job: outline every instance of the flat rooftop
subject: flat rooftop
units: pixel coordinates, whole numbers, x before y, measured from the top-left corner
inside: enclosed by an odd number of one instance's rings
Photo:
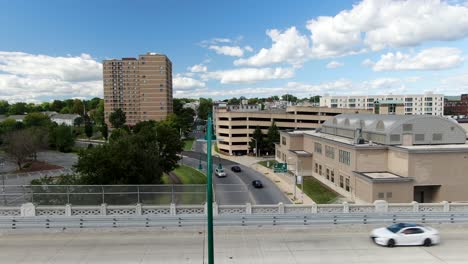
[[[369,172],[365,173],[361,173],[364,175],[370,178],[375,179],[388,179],[397,178],[401,178],[401,176],[393,174],[394,173],[386,172]]]

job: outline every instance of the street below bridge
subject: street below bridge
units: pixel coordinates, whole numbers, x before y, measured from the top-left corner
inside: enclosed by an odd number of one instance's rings
[[[248,203],[257,204],[277,204],[279,203],[290,204],[290,201],[275,184],[262,174],[246,166],[238,164],[234,162],[216,157],[213,157],[213,170],[221,163],[228,176],[221,178],[216,177],[213,172],[213,180],[215,200],[218,204],[229,205],[235,205]],[[194,152],[183,152],[184,157],[180,162],[194,168],[198,168],[201,159],[203,169],[206,173],[206,154]],[[259,189],[254,188],[251,184],[253,180],[261,180],[264,187]],[[240,167],[242,171],[240,172],[235,172],[231,171],[231,167],[235,165]]]
[[[339,264],[348,263],[371,264],[406,264],[467,263],[468,257],[468,226],[448,224],[433,226],[441,232],[442,244],[431,247],[404,247],[388,248],[375,245],[369,238],[370,231],[377,226],[367,225],[290,227],[215,227],[215,263],[289,264],[316,263]],[[126,229],[47,230],[43,231],[31,230],[23,230],[3,231],[0,236],[0,258],[2,263],[162,263],[167,264],[178,263],[206,263],[205,230],[202,226],[198,228],[164,228]]]

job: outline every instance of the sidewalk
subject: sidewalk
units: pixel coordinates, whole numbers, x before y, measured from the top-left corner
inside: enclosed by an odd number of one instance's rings
[[[265,159],[255,157],[247,156],[237,156],[223,155],[225,154],[215,152],[214,147],[212,153],[215,153],[224,159],[230,160],[251,168],[263,174],[264,175],[277,185],[280,190],[287,196],[292,203],[303,204],[312,204],[315,202],[304,193],[303,196],[300,187],[296,188],[296,200],[294,200],[294,178],[292,175],[280,173],[275,173],[270,169],[258,164],[259,161],[264,161]]]

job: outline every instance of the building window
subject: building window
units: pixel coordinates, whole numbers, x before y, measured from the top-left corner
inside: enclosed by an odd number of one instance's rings
[[[339,184],[341,188],[344,188],[344,178],[341,174],[340,176],[340,180]]]
[[[315,173],[318,173],[318,165],[319,164],[315,163]]]
[[[315,142],[314,145],[314,151],[317,153],[321,154],[322,152],[322,145],[319,143]]]
[[[398,134],[391,134],[390,137],[390,141],[393,142],[399,142],[400,140],[400,135]]]
[[[286,137],[283,136],[282,139],[282,145],[286,145]]]
[[[425,139],[425,135],[423,134],[415,134],[415,141],[424,141]]]
[[[330,174],[331,178],[331,182],[335,183],[334,182],[334,172],[332,169]]]
[[[384,193],[383,192],[379,192],[378,195],[378,199],[384,199]]]
[[[403,124],[403,131],[405,132],[409,132],[413,130],[413,125],[411,124]]]
[[[280,158],[281,158],[281,152],[277,150],[277,157]]]
[[[434,142],[435,141],[441,141],[442,139],[442,134],[440,133],[434,133],[432,138]]]
[[[342,150],[339,150],[339,162],[344,163],[342,164],[350,165],[350,152]]]
[[[322,165],[319,165],[319,175],[322,175]]]
[[[330,180],[330,171],[327,167],[326,172],[326,179],[329,180]]]
[[[392,198],[392,192],[387,192],[386,195],[387,200],[388,198]]]
[[[348,178],[346,178],[345,183],[345,187],[346,191],[348,191],[349,193],[350,189],[350,179]]]
[[[326,145],[325,147],[326,153],[326,157],[331,158],[329,159],[334,159],[334,148]]]

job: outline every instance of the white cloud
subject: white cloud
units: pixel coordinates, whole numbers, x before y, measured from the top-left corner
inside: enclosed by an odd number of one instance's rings
[[[271,48],[269,49],[262,48],[257,54],[249,58],[236,60],[233,64],[237,65],[258,66],[256,67],[285,62],[299,67],[303,62],[307,60],[310,53],[309,40],[306,36],[301,35],[295,27],[291,27],[283,32],[275,29],[269,30],[266,33],[271,39],[273,43]]]
[[[374,65],[374,62],[373,61],[369,59],[366,59],[361,63],[363,66],[370,67]]]
[[[373,70],[376,71],[403,70],[437,70],[448,69],[460,66],[463,60],[461,54],[461,50],[454,48],[431,48],[423,50],[417,54],[413,55],[411,54],[405,54],[401,52],[382,54],[380,60],[373,64]]]
[[[331,69],[333,69],[344,66],[344,63],[343,63],[336,61],[333,61],[329,62],[326,66],[326,68]]]
[[[250,46],[244,46],[244,50],[249,52],[253,52],[253,48]]]
[[[278,79],[283,79],[290,78],[294,76],[294,69],[290,68],[241,68],[239,69],[227,70],[210,72],[203,74],[202,77],[205,80],[213,79],[218,80],[223,84],[234,83],[253,83],[259,81]]]
[[[189,70],[191,72],[196,73],[203,72],[207,72],[208,69],[207,66],[206,66],[202,64],[198,64],[194,65],[192,67],[188,67],[187,70]]]
[[[321,17],[308,21],[307,26],[312,33],[313,46],[321,53],[341,55],[361,50],[363,45],[373,50],[380,50],[386,47],[400,47],[415,46],[427,41],[445,41],[463,38],[468,35],[468,8],[460,5],[451,5],[445,1],[431,0],[411,0],[403,1],[381,0],[364,0],[349,10],[345,10],[333,17]]]
[[[468,89],[468,72],[458,74],[454,75],[443,78],[440,81],[440,86],[434,89],[435,94],[436,93],[440,93],[448,95],[459,95],[465,93],[467,93]]]
[[[464,5],[459,5],[437,0],[406,0],[401,1],[383,0],[365,0],[353,6],[351,10],[344,10],[334,16],[321,16],[308,21],[306,26],[310,33],[310,37],[300,33],[295,27],[290,27],[282,32],[276,29],[268,30],[267,35],[272,39],[272,46],[268,48],[263,48],[256,54],[249,58],[236,60],[234,65],[263,66],[280,63],[288,63],[295,66],[299,66],[309,59],[337,57],[365,52],[371,50],[375,51],[390,47],[405,47],[416,46],[429,41],[450,41],[465,38],[468,34],[468,7]]]
[[[187,91],[178,91],[173,95],[176,97],[191,97],[195,98],[202,97],[209,97],[226,98],[243,96],[250,97],[266,97],[274,95],[281,95],[287,92],[300,97],[308,97],[312,95],[323,94],[327,93],[339,95],[352,94],[354,95],[375,94],[403,93],[408,91],[402,80],[394,78],[382,78],[359,82],[354,82],[348,79],[340,79],[332,81],[315,84],[310,84],[295,82],[287,82],[284,86],[274,87],[248,87],[236,89],[223,90],[219,89],[210,89],[206,88]]]
[[[237,46],[224,46],[210,45],[208,48],[215,51],[218,54],[225,55],[229,56],[242,57],[244,53],[241,47]]]
[[[194,88],[205,87],[205,83],[201,81],[188,77],[184,77],[179,74],[173,78],[173,86],[175,90],[181,90],[190,89]]]
[[[0,99],[12,101],[20,101],[37,102],[45,100],[45,98],[54,98],[65,97],[69,98],[80,97],[84,97],[88,98],[96,96],[102,97],[103,90],[102,85],[102,64],[93,59],[89,54],[83,54],[79,56],[59,57],[31,54],[20,52],[0,52]]]

